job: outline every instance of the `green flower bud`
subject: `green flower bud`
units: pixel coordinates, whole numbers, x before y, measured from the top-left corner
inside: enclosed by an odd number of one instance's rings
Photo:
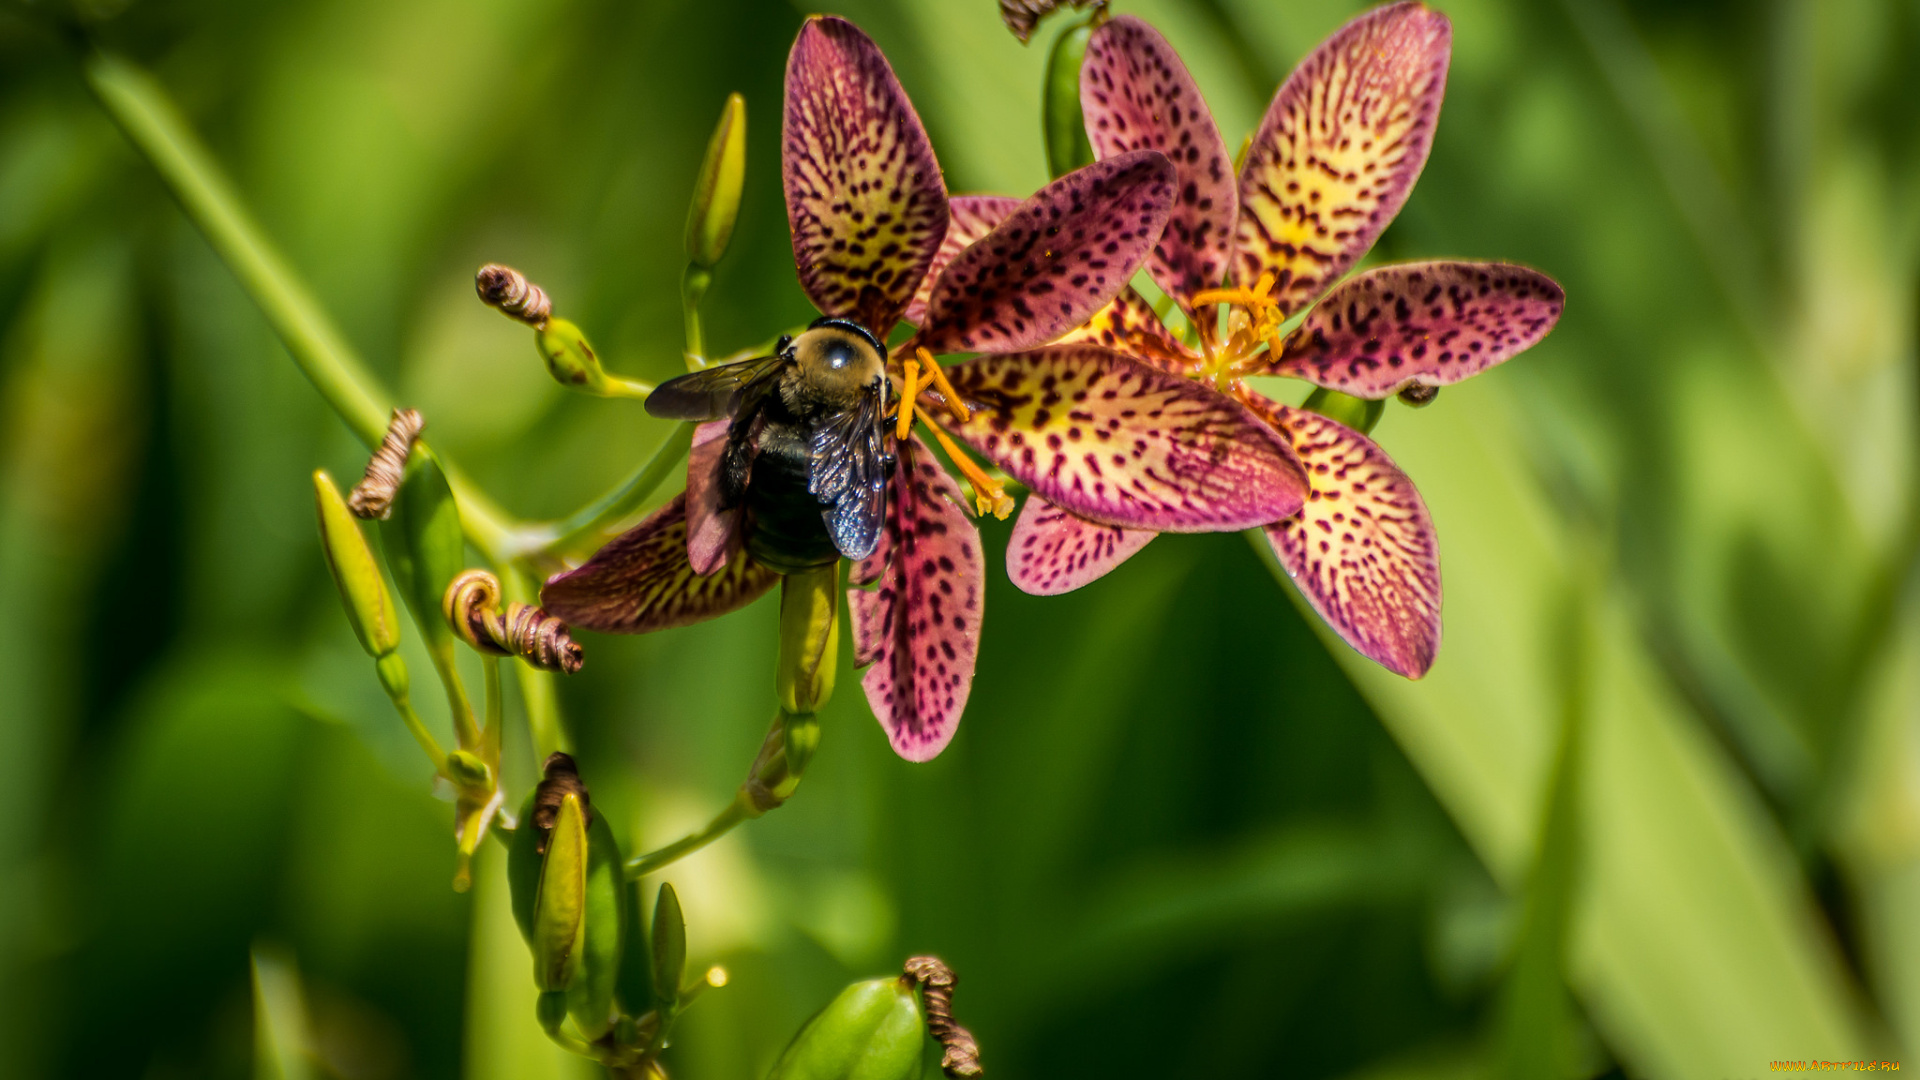
[[[791,714],[813,714],[831,695],[836,675],[838,646],[838,563],[829,566],[787,575],[782,580],[779,654],[777,668],[777,693],[782,709]]]
[[[597,393],[603,391],[607,380],[601,364],[580,328],[567,319],[549,318],[537,332],[536,341],[539,351],[553,377],[564,385],[584,388]]]
[[[742,95],[735,93],[729,96],[710,141],[695,183],[686,225],[685,244],[688,257],[693,264],[708,269],[714,267],[726,251],[738,215],[744,178],[745,138],[745,105]]]
[[[655,1001],[664,1009],[678,1000],[686,959],[685,922],[677,894],[670,883],[662,883],[655,908],[652,930],[653,984]]]
[[[327,562],[356,635],[369,655],[379,659],[396,651],[399,641],[397,613],[374,556],[353,515],[328,474],[322,469],[313,474],[320,531]]]
[[[803,1026],[770,1072],[767,1080],[916,1080],[920,1075],[921,1056],[927,1032],[926,1017],[912,982],[902,978],[883,978],[852,984]]]
[[[1322,387],[1314,390],[1303,404],[1303,408],[1324,416],[1363,434],[1369,433],[1377,424],[1384,411],[1385,401],[1362,399]]]
[[[531,944],[534,954],[536,983],[542,991],[566,991],[573,983],[584,952],[587,898],[588,844],[584,809],[578,796],[568,792],[562,797],[542,865],[534,906]]]
[[[585,940],[579,969],[568,991],[568,1006],[576,1024],[587,1039],[595,1040],[606,1034],[618,1016],[615,1004],[620,977],[623,951],[628,937],[621,852],[604,814],[594,814],[588,829],[589,858],[586,885]]]
[[[1098,22],[1097,16],[1065,26],[1049,54],[1043,90],[1043,131],[1051,175],[1057,178],[1093,162],[1094,156],[1086,131],[1080,99],[1080,72],[1090,37]]]
[[[456,784],[475,789],[488,790],[492,788],[493,774],[489,766],[477,755],[466,750],[455,750],[447,756],[449,778]]]
[[[623,886],[627,933],[616,986],[616,995],[624,1011],[631,1016],[642,1016],[654,1007],[652,954],[639,881],[631,881]]]

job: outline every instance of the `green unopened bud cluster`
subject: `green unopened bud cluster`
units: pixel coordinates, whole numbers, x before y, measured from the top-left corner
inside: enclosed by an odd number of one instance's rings
[[[725,983],[725,971],[715,967],[691,985],[684,984],[686,960],[685,922],[672,885],[660,886],[649,934],[641,916],[637,884],[624,880],[620,848],[603,815],[597,814],[570,755],[555,752],[546,762],[544,779],[528,797],[509,849],[509,877],[514,915],[532,954],[534,982],[540,991],[535,1018],[557,1043],[630,1074],[657,1056],[678,1013],[703,989]]]

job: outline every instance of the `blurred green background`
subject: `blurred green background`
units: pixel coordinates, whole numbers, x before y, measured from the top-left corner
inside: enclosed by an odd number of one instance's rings
[[[1428,679],[1403,683],[1324,638],[1240,536],[1166,537],[1112,576],[1062,600],[1020,595],[994,560],[973,701],[953,747],[928,766],[897,761],[845,671],[818,758],[792,803],[667,872],[687,906],[693,961],[733,972],[691,1011],[667,1060],[680,1078],[759,1077],[800,1022],[843,984],[936,951],[962,975],[956,1006],[996,1077],[1094,1075],[1359,1077],[1758,1076],[1775,1060],[1898,1058],[1920,1049],[1920,620],[1910,575],[1919,531],[1914,315],[1920,303],[1920,6],[1915,0],[1450,0],[1455,56],[1432,161],[1375,258],[1477,257],[1529,262],[1565,283],[1568,314],[1542,347],[1415,412],[1393,405],[1375,435],[1422,486],[1443,537],[1447,641]],[[237,1077],[256,1073],[250,949],[305,997],[313,1074],[347,1079],[583,1076],[535,1028],[527,956],[507,918],[499,850],[488,846],[473,893],[454,894],[450,815],[342,619],[315,541],[308,470],[356,475],[365,454],[312,392],[233,278],[90,97],[45,0],[0,10],[0,1076]],[[657,380],[679,369],[680,230],[696,164],[726,92],[748,99],[748,203],[705,310],[713,352],[742,348],[811,316],[792,271],[776,168],[782,65],[804,9],[767,0],[86,1],[92,35],[155,72],[348,337],[450,454],[522,516],[562,515],[613,483],[666,434],[635,405],[568,396],[544,374],[526,333],[474,301],[471,272],[491,259],[527,270],[619,371]],[[630,850],[671,839],[724,804],[763,736],[775,626],[771,601],[719,622],[634,640],[587,637],[588,667],[562,690],[586,780]],[[953,191],[1025,194],[1046,180],[1037,104],[1050,24],[1024,49],[1000,27],[992,0],[849,0],[839,6],[885,48],[929,128]],[[1172,38],[1235,146],[1293,63],[1361,6],[1341,0],[1118,0]],[[508,747],[514,801],[533,775],[523,726]]]

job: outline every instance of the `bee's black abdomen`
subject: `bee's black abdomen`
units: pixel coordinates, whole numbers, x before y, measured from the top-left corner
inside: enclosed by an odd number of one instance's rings
[[[774,422],[763,431],[745,497],[750,523],[746,538],[747,551],[756,562],[783,575],[836,563],[842,557],[823,520],[819,501],[809,490],[809,444],[798,427]]]

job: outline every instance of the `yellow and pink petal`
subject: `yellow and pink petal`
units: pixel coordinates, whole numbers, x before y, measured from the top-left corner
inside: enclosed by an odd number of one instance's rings
[[[1364,272],[1337,286],[1285,341],[1279,356],[1267,366],[1272,374],[1295,377],[1360,398],[1383,399],[1413,384],[1436,387],[1457,382],[1531,348],[1553,328],[1564,307],[1564,291],[1552,279],[1530,268],[1504,263],[1431,262],[1387,266]]]
[[[1251,288],[1264,272],[1275,275],[1273,294],[1283,317],[1303,309],[1357,263],[1402,207],[1427,158],[1442,101],[1450,54],[1451,26],[1445,16],[1414,1],[1378,7],[1349,22],[1308,56],[1279,89],[1253,139],[1240,176],[1235,281]]]
[[[823,314],[857,320],[883,340],[923,280],[948,227],[947,193],[937,160],[919,118],[880,49],[849,21],[832,16],[810,17],[792,47],[787,68],[782,157],[783,179],[795,261],[804,290]]]
[[[686,497],[683,493],[635,527],[612,540],[580,567],[551,577],[541,591],[542,607],[571,625],[609,633],[644,633],[704,621],[741,608],[768,591],[780,578],[739,552],[712,574],[697,574],[689,560]]]
[[[1318,414],[1282,405],[1249,393],[1247,403],[1290,439],[1312,482],[1312,492],[1298,516],[1266,527],[1265,532],[1286,571],[1322,618],[1357,651],[1396,673],[1413,679],[1426,674],[1438,652],[1441,632],[1441,584],[1437,541],[1431,518],[1414,484],[1377,445],[1361,434]]]
[[[1127,529],[1088,521],[1030,494],[1016,521],[1006,551],[1008,575],[1017,588],[1032,595],[1057,595],[1070,592],[1104,576],[1140,550],[1158,534],[1150,530]]]
[[[1100,159],[1142,149],[1162,151],[1174,165],[1176,196],[1166,229],[1146,263],[1155,282],[1191,316],[1193,294],[1219,286],[1229,263],[1238,208],[1237,183],[1230,154],[1194,80],[1169,43],[1154,28],[1134,15],[1119,15],[1099,28],[1090,38],[1080,75],[1082,107],[1092,148]]]
[[[918,438],[898,444],[881,546],[853,569],[848,597],[856,665],[870,665],[861,681],[872,710],[899,756],[911,761],[928,761],[950,743],[968,698],[976,662],[984,592],[984,567],[978,533],[963,509],[963,494]]]
[[[928,302],[927,319],[914,342],[937,353],[1018,351],[1048,342],[1086,321],[1127,285],[1163,232],[1174,197],[1172,166],[1162,154],[1144,150],[1096,162],[1057,179],[1024,202],[980,240],[962,250],[939,276]]]
[[[1177,376],[1191,376],[1197,372],[1202,359],[1175,337],[1148,303],[1130,285],[1085,323],[1057,339],[1055,344],[1090,343],[1104,347]]]
[[[972,412],[967,422],[951,424],[950,430],[1045,500],[1091,521],[1125,528],[1177,532],[1225,531],[1267,524],[1298,512],[1308,492],[1306,476],[1287,442],[1236,400],[1198,382],[1169,375],[1097,345],[1055,345],[1023,353],[979,357],[946,369],[953,387]]]

